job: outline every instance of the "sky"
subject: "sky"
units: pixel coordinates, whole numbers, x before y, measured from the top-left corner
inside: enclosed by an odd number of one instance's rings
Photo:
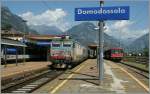
[[[30,25],[39,25],[56,26],[64,32],[73,26],[82,22],[84,21],[75,21],[74,18],[74,14],[75,16],[74,10],[75,8],[84,7],[98,7],[99,5],[99,0],[81,0],[83,1],[77,0],[71,0],[73,1],[65,0],[61,1],[59,0],[55,1],[57,0],[23,0],[2,0],[2,5],[7,6],[10,10],[13,13],[21,17],[25,20],[27,20],[27,24]],[[130,8],[130,20],[121,20],[105,21],[106,25],[105,28],[106,28],[104,32],[114,37],[123,39],[136,38],[137,38],[143,35],[144,34],[148,33],[149,29],[148,28],[149,24],[148,20],[149,21],[148,15],[149,15],[148,11],[149,7],[148,4],[149,4],[148,0],[131,0],[127,1],[127,0],[122,1],[116,0],[118,1],[112,0],[106,0],[104,3],[104,7],[111,6],[129,6]],[[89,21],[96,25],[97,25],[97,21]]]

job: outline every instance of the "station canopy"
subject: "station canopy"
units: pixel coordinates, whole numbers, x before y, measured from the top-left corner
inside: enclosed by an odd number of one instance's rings
[[[1,44],[9,45],[16,46],[22,46],[26,47],[27,46],[23,43],[19,41],[14,40],[5,38],[2,38],[1,40]]]

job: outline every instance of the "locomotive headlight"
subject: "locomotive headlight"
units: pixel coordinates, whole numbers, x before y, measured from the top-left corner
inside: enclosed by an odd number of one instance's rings
[[[71,37],[67,36],[64,38],[68,39]]]

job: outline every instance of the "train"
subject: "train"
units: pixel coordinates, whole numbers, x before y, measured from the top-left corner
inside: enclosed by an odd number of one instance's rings
[[[115,61],[119,61],[118,62],[122,60],[124,54],[123,53],[123,48],[122,48],[116,47],[118,48],[113,48],[109,49],[104,52],[104,58],[107,59]]]
[[[89,53],[89,48],[82,45],[78,42],[72,39],[68,36],[64,36],[60,38],[53,38],[48,44],[43,46],[41,45],[33,44],[25,43],[13,40],[7,39],[2,39],[1,50],[1,64],[10,63],[12,60],[12,63],[21,61],[21,62],[25,60],[26,61],[32,61],[43,60],[43,59],[53,63],[51,64],[53,65],[49,65],[53,68],[63,68],[61,69],[67,68],[71,68],[76,65],[85,60],[90,56],[88,55],[92,56]]]
[[[50,47],[50,51],[49,49],[50,54],[49,56],[50,58],[51,63],[52,61],[52,67],[55,68],[71,68],[84,60],[88,58],[88,48],[82,45],[78,42],[68,38],[63,38],[65,39],[56,39],[52,40]]]

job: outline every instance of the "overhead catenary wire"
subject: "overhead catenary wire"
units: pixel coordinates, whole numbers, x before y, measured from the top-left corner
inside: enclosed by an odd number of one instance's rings
[[[48,4],[47,5],[46,1],[42,0],[44,1],[41,1],[45,7],[46,6],[50,11],[52,8],[50,8]]]

